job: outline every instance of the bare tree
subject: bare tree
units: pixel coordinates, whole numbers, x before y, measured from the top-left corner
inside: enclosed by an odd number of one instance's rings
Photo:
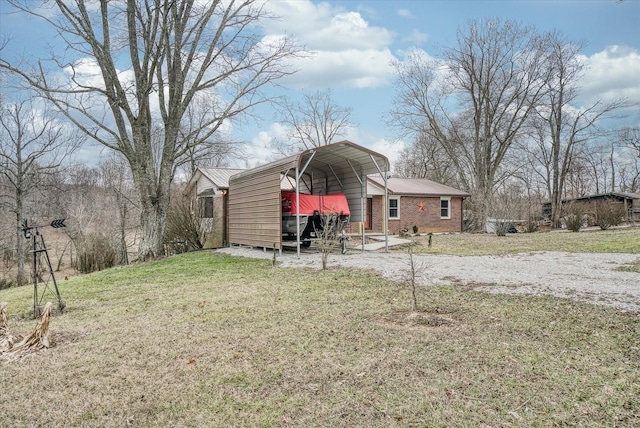
[[[411,144],[400,152],[398,161],[395,164],[395,171],[400,177],[417,178],[424,178],[456,187],[461,185],[458,180],[459,175],[453,164],[449,161],[446,153],[440,144],[428,135],[424,134],[419,134]]]
[[[57,171],[64,160],[80,143],[80,139],[65,130],[50,111],[38,110],[29,99],[13,104],[2,105],[0,112],[0,169],[0,174],[4,176],[3,184],[9,188],[7,193],[9,209],[15,213],[15,230],[18,264],[17,285],[23,285],[26,281],[24,242],[21,225],[25,215],[24,205],[26,200],[42,186],[47,176]]]
[[[620,130],[617,137],[618,145],[622,150],[622,156],[626,161],[620,165],[618,169],[619,173],[619,186],[622,191],[635,192],[640,192],[640,126],[635,126],[631,127],[625,127]]]
[[[636,156],[640,159],[640,124],[635,126],[624,127],[619,131],[619,135],[618,137],[621,144],[622,145],[634,151]]]
[[[16,9],[36,17],[56,29],[64,46],[49,60],[39,60],[31,67],[1,59],[0,67],[21,76],[28,85],[66,114],[67,118],[86,134],[106,147],[121,153],[129,164],[140,205],[141,240],[139,247],[140,260],[163,254],[163,237],[170,198],[170,187],[177,162],[190,150],[208,141],[229,121],[247,112],[254,106],[267,100],[259,90],[291,72],[283,62],[299,52],[290,38],[260,39],[259,22],[270,17],[262,1],[133,0],[119,1],[60,0],[42,1],[49,7],[42,9],[31,0],[8,0]],[[212,99],[210,114],[194,128],[184,125],[189,106],[201,99]],[[160,144],[154,148],[154,131]],[[63,55],[71,56],[70,62]]]
[[[391,119],[406,132],[416,134],[423,133],[439,143],[458,172],[463,187],[471,192],[477,218],[476,227],[481,228],[491,208],[492,194],[504,158],[508,150],[522,132],[531,111],[543,96],[549,71],[545,63],[545,50],[540,36],[530,28],[523,27],[512,21],[486,20],[481,22],[471,21],[465,31],[459,29],[457,45],[444,51],[445,61],[435,61],[416,51],[410,54],[406,62],[396,62],[397,80],[397,93],[391,113]]]
[[[200,135],[208,132],[206,124],[211,116],[216,114],[216,102],[211,100],[196,99],[187,109],[180,130],[180,136],[179,140],[184,142],[185,146],[183,155],[176,160],[175,171],[182,169],[187,177],[191,177],[198,167],[217,167],[226,166],[226,163],[233,159],[242,159],[241,144],[231,138],[228,132],[222,129],[207,138],[201,139]],[[159,142],[159,146],[163,145]]]
[[[116,232],[117,236],[114,240],[117,244],[114,245],[116,252],[115,261],[116,265],[125,265],[129,263],[128,252],[130,246],[128,234],[131,228],[129,218],[131,212],[135,212],[137,207],[133,193],[133,185],[129,171],[125,161],[122,157],[115,156],[100,163],[98,167],[98,172],[101,179],[100,184],[106,191],[110,193],[113,201],[110,207],[117,209],[117,223],[114,228]]]
[[[580,92],[579,81],[582,76],[583,66],[578,57],[584,45],[570,42],[557,33],[550,33],[547,38],[549,48],[548,67],[551,72],[545,82],[546,89],[544,97],[536,109],[538,115],[548,130],[547,138],[543,137],[538,147],[543,152],[541,155],[547,169],[549,191],[552,209],[552,223],[555,228],[559,226],[562,201],[568,176],[572,168],[572,163],[581,156],[581,151],[588,150],[587,143],[605,132],[597,128],[598,122],[614,111],[626,105],[625,100],[617,100],[606,102],[599,100],[589,105],[579,108],[575,105]]]
[[[280,144],[280,150],[286,154],[300,150],[304,150],[329,144],[336,141],[337,137],[342,136],[352,125],[350,118],[353,109],[339,106],[332,101],[330,89],[324,92],[318,91],[314,93],[303,93],[303,100],[299,104],[286,99],[282,105],[284,118],[280,121],[287,126],[290,130],[287,136],[290,141]]]

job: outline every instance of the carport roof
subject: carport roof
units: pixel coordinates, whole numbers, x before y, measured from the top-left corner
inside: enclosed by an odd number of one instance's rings
[[[308,161],[312,157],[311,164],[316,168],[331,170],[342,169],[355,170],[359,174],[368,175],[387,172],[389,168],[389,162],[386,156],[346,140],[305,150],[297,154],[235,174],[231,177],[230,181],[247,176],[258,174],[262,171],[277,169],[284,171],[297,168],[303,169]]]

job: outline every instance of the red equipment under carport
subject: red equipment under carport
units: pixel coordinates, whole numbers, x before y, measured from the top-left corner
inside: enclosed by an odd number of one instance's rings
[[[326,195],[310,195],[300,193],[299,198],[300,214],[309,215],[313,215],[315,211],[322,215],[330,213],[350,216],[350,212],[345,193],[338,193]],[[282,210],[283,214],[288,213],[291,215],[297,215],[296,204],[296,192],[290,191],[282,191]]]

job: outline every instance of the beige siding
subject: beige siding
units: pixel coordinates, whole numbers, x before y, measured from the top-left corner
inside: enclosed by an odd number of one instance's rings
[[[281,207],[280,184],[280,170],[274,171],[264,171],[259,174],[243,176],[236,180],[230,180],[229,197],[229,239],[231,244],[247,245],[268,248],[281,248]]]

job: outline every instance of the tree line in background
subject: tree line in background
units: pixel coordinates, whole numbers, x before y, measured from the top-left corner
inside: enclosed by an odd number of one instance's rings
[[[608,120],[622,117],[634,105],[626,99],[602,100],[585,100],[581,91],[584,66],[579,56],[585,44],[568,40],[558,32],[541,33],[512,21],[493,19],[473,22],[458,31],[457,44],[445,49],[441,60],[434,59],[417,50],[409,54],[407,60],[395,62],[397,95],[391,112],[394,126],[413,142],[401,154],[396,170],[402,175],[428,178],[464,189],[472,194],[470,210],[474,213],[475,229],[481,229],[487,217],[504,217],[504,204],[498,203],[507,194],[526,195],[541,201],[550,199],[552,206],[551,221],[555,228],[559,226],[563,199],[594,193],[618,191],[637,192],[640,188],[640,149],[638,117],[632,126],[611,130]]]
[[[230,123],[247,117],[254,106],[269,102],[280,109],[289,133],[286,141],[276,143],[281,154],[334,142],[351,126],[351,109],[334,104],[330,91],[305,94],[301,103],[267,97],[262,90],[293,72],[286,61],[305,54],[290,37],[264,42],[259,23],[272,18],[260,1],[202,3],[194,0],[121,2],[103,3],[95,9],[82,0],[49,2],[57,13],[46,13],[27,0],[7,0],[19,10],[42,20],[64,36],[63,51],[78,55],[70,60],[57,51],[49,58],[14,63],[0,59],[4,81],[29,92],[28,100],[16,101],[2,97],[0,173],[3,259],[26,253],[20,229],[21,220],[66,216],[77,269],[85,271],[128,262],[132,253],[138,261],[165,254],[166,245],[187,240],[193,248],[201,245],[202,237],[190,206],[181,198],[176,176],[190,176],[197,166],[222,166],[240,151],[226,131]],[[631,104],[625,99],[584,101],[581,97],[583,66],[578,55],[585,45],[567,40],[558,32],[542,33],[511,21],[478,20],[459,30],[457,44],[446,49],[439,61],[417,50],[394,64],[397,72],[396,96],[389,116],[400,135],[410,141],[394,168],[399,175],[432,179],[470,192],[474,229],[480,229],[488,216],[528,218],[539,215],[542,200],[552,201],[552,224],[559,225],[562,198],[615,190],[637,192],[640,188],[640,128],[636,125],[610,130],[608,120],[626,113]],[[82,144],[99,144],[110,156],[95,167],[69,165],[70,153]],[[18,265],[17,284],[25,283],[24,259]]]

